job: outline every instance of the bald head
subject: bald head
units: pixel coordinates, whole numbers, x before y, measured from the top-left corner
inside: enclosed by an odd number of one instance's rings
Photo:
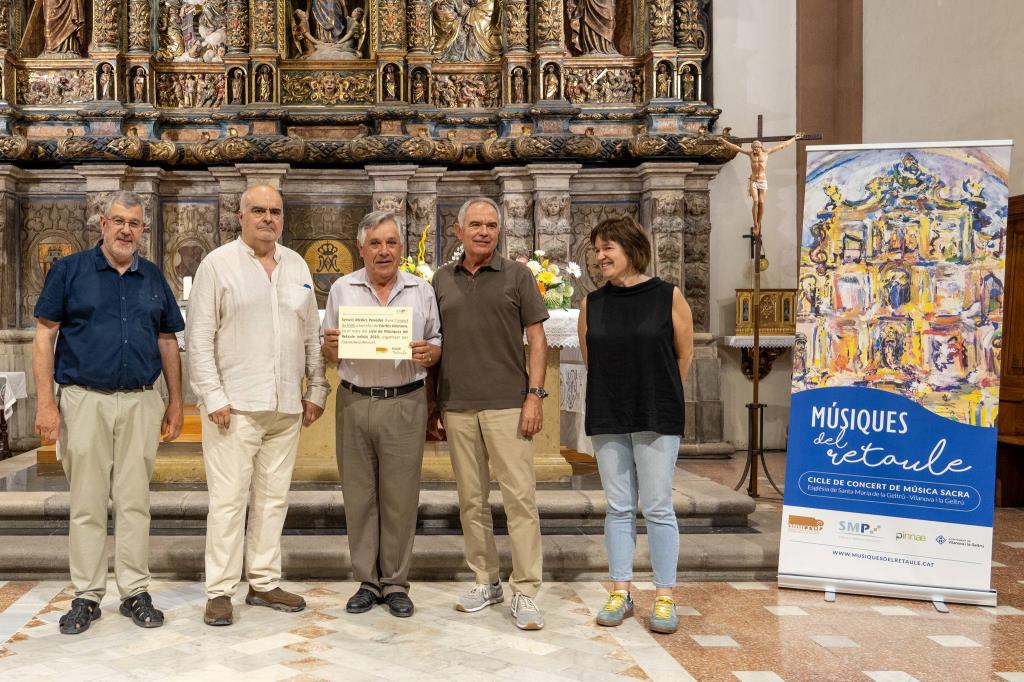
[[[283,230],[283,200],[279,190],[268,185],[254,185],[244,192],[240,200],[239,220],[241,225],[241,239],[258,253],[272,251]]]

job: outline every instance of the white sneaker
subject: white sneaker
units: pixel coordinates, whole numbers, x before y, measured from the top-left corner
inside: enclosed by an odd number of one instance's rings
[[[511,606],[511,613],[518,628],[525,630],[538,630],[544,627],[544,619],[533,599],[522,593],[515,593],[512,599]]]
[[[456,610],[467,613],[474,612],[481,610],[487,606],[503,602],[504,598],[500,582],[492,585],[477,584],[467,593],[459,598],[455,606]]]

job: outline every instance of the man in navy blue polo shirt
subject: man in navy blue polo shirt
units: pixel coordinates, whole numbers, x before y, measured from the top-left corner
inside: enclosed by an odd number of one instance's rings
[[[38,394],[36,430],[43,439],[58,439],[58,453],[70,485],[70,570],[76,597],[69,612],[59,620],[62,634],[82,633],[99,615],[107,578],[107,503],[111,498],[115,528],[115,577],[121,600],[120,612],[143,628],[163,625],[163,613],[153,607],[148,590],[150,579],[148,560],[150,512],[149,487],[159,439],[168,442],[179,436],[183,420],[180,361],[175,333],[185,326],[174,296],[157,266],[137,254],[145,228],[141,199],[132,192],[116,192],[108,200],[99,221],[103,240],[94,248],[58,260],[48,274],[35,309],[37,324],[33,350],[33,368]],[[163,371],[168,391],[167,407],[153,385]]]

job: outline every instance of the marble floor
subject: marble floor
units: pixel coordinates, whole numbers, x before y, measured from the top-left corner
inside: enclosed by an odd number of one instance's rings
[[[940,681],[953,680],[1000,680],[1024,682],[1024,509],[996,510],[993,585],[1000,595],[998,608],[950,605],[950,614],[939,614],[930,603],[843,595],[830,605],[818,593],[779,589],[771,582],[682,582],[674,591],[680,614],[680,631],[670,636],[650,634],[643,625],[655,597],[650,582],[635,582],[632,588],[638,616],[618,628],[600,628],[593,621],[611,585],[586,581],[547,583],[538,598],[548,626],[539,632],[519,632],[512,624],[506,603],[472,615],[455,612],[451,603],[467,585],[454,583],[413,583],[412,596],[418,608],[412,619],[395,619],[382,607],[361,615],[346,614],[344,604],[356,585],[336,582],[287,582],[284,587],[304,594],[309,606],[303,613],[287,614],[243,604],[244,584],[236,598],[236,625],[224,628],[206,627],[201,620],[205,597],[201,584],[155,579],[151,591],[168,618],[165,627],[143,631],[117,612],[116,588],[110,583],[101,618],[85,633],[72,637],[59,634],[56,623],[73,598],[67,581],[0,581],[0,680],[235,680],[518,680],[524,682],[552,680],[739,680],[745,682],[812,680]],[[739,458],[724,462],[684,462],[683,468],[733,485],[743,467]],[[778,526],[782,500],[774,496],[761,498],[753,520],[760,527]],[[784,461],[769,455],[769,466],[782,472]]]

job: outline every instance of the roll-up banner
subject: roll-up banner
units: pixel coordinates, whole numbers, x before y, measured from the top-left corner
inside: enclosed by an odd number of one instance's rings
[[[883,145],[810,146],[808,152],[797,303],[797,324],[779,570],[779,586],[979,604],[996,604],[990,581],[1007,211],[1011,141],[980,141]]]

